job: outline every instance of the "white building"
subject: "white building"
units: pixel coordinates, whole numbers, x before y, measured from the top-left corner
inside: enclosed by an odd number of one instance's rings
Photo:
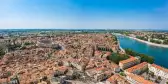
[[[149,71],[153,72],[155,74],[153,75],[160,76],[162,78],[168,79],[168,69],[166,69],[162,67],[155,64],[148,64]]]

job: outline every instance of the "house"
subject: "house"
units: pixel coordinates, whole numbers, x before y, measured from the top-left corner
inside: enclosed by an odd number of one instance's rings
[[[107,51],[108,52],[104,52],[106,53],[102,55],[104,56],[101,57],[106,58],[108,58],[106,57],[111,55],[111,52]]]
[[[68,67],[64,66],[61,66],[57,68],[54,74],[54,76],[58,76],[66,74],[68,70]]]
[[[85,69],[87,70],[88,69],[94,68],[95,66],[94,59],[90,59],[88,64]]]
[[[149,71],[153,72],[155,74],[153,75],[159,76],[163,78],[168,79],[168,69],[162,67],[155,64],[149,64],[148,68],[149,66]]]
[[[85,58],[82,58],[78,59],[74,59],[70,60],[71,65],[76,68],[80,70],[81,71],[83,71],[86,67],[89,62],[89,59]]]
[[[94,53],[94,56],[100,58],[102,58],[100,57],[104,54],[100,51],[96,50]]]
[[[133,57],[131,56],[130,58],[119,62],[119,65],[121,69],[126,69],[131,67],[135,65],[140,63],[140,58],[138,57]]]
[[[111,76],[112,73],[111,73],[111,71],[108,71],[108,70],[103,72],[100,72],[95,75],[94,75],[94,78],[96,81],[102,81],[102,80],[106,79]],[[99,69],[97,69],[99,71]],[[101,69],[100,69],[101,70]]]
[[[126,77],[128,81],[132,84],[156,84],[150,81],[146,80],[142,77],[132,73],[127,73],[127,76]]]
[[[124,72],[127,73],[140,74],[146,70],[148,69],[148,63],[146,62],[142,62],[144,63],[141,63],[132,67],[125,70]]]
[[[86,70],[86,74],[91,77],[95,79],[93,80],[99,81],[103,80],[109,77],[109,75],[110,77],[112,73],[110,72],[112,71],[105,69],[107,68],[101,67],[97,67],[89,70]]]
[[[106,80],[106,84],[130,84],[125,78],[117,74],[116,74],[112,76]]]
[[[113,70],[111,71],[118,72],[120,71],[120,67],[116,64],[112,62],[111,61],[110,68]]]

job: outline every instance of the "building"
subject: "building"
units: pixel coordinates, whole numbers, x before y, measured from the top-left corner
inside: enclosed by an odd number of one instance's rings
[[[108,71],[100,72],[94,75],[94,79],[97,81],[101,81],[105,79],[106,79],[111,76],[112,72],[111,74],[111,71],[107,70]]]
[[[162,78],[164,78],[168,79],[168,69],[166,69],[162,67],[155,64],[150,64],[148,65],[149,71],[150,71],[154,73],[154,75],[159,76]]]
[[[140,58],[138,57],[133,57],[131,56],[130,58],[119,62],[119,65],[121,69],[126,69],[131,67],[135,65],[140,63]]]
[[[78,59],[74,59],[70,60],[71,65],[81,71],[83,71],[86,67],[89,62],[89,59],[87,58],[82,58]]]
[[[132,67],[125,70],[124,72],[127,73],[140,74],[147,70],[148,68],[148,63],[146,62],[142,62],[144,63],[141,63]]]
[[[54,74],[54,76],[58,76],[66,74],[68,70],[68,67],[64,66],[61,66],[57,68]]]
[[[114,75],[107,79],[105,84],[130,84],[126,79],[121,76],[117,74]]]
[[[102,57],[103,53],[100,51],[96,50],[94,53],[94,56],[100,58]]]
[[[120,70],[120,67],[116,64],[112,62],[111,61],[110,69],[111,67],[112,71],[117,72],[121,71]]]
[[[106,69],[107,68],[101,67],[97,67],[89,70],[86,70],[86,74],[89,76],[94,78],[94,80],[99,81],[103,80],[111,76],[112,72],[111,74],[111,71]]]
[[[150,81],[146,80],[142,77],[132,73],[127,73],[127,76],[126,77],[128,81],[132,84],[156,84]]]

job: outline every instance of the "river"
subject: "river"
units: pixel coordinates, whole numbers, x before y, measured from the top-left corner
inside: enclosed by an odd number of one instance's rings
[[[116,35],[120,43],[120,45],[123,49],[128,48],[129,48],[137,52],[152,56],[153,58],[154,56],[155,64],[162,66],[166,68],[168,68],[168,48],[157,47],[155,46],[149,45],[145,43],[140,42],[136,40],[123,36],[119,35]]]

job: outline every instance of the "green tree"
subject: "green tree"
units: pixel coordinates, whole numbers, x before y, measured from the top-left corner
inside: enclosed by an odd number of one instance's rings
[[[5,53],[5,52],[2,46],[0,46],[0,58],[2,58]]]
[[[168,44],[168,39],[167,39],[163,41],[163,44]]]
[[[154,43],[161,44],[162,42],[158,40],[150,39],[150,42]]]
[[[118,64],[120,62],[118,61],[124,60],[129,58],[129,56],[124,54],[114,53],[112,53],[111,56],[108,56],[107,59],[112,61]]]
[[[121,77],[122,76],[126,76],[124,72],[120,72]]]
[[[30,45],[34,43],[26,42],[25,41],[24,45]]]
[[[133,56],[140,56],[141,58],[142,63],[143,62],[147,62],[152,64],[153,62],[154,64],[154,58],[150,56],[143,54],[138,53],[130,49],[125,49],[126,53],[127,54]]]
[[[158,75],[158,79],[161,80],[161,77],[159,76]]]

